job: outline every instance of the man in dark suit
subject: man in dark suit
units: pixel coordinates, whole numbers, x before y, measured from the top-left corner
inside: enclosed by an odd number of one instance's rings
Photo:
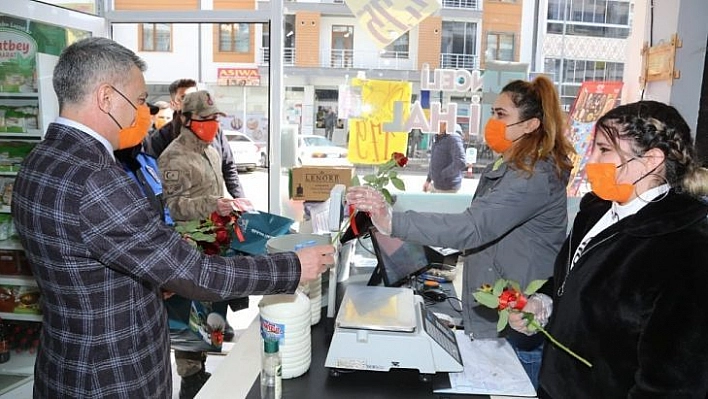
[[[226,258],[201,254],[164,223],[136,183],[113,158],[113,150],[133,147],[142,141],[150,124],[143,73],[147,65],[130,50],[108,39],[93,37],[76,42],[63,51],[54,70],[53,83],[59,103],[60,117],[50,125],[44,138],[25,159],[16,179],[12,202],[13,219],[42,295],[43,324],[35,367],[34,396],[45,398],[74,397],[171,398],[172,392],[167,318],[161,288],[200,300],[221,300],[244,295],[294,292],[299,282],[313,279],[334,262],[332,246],[309,247],[295,253],[279,253],[263,257]]]

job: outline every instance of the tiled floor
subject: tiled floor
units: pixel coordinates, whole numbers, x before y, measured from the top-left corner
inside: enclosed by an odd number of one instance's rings
[[[261,296],[250,296],[249,308],[237,312],[233,312],[228,308],[227,319],[235,331],[235,336],[233,342],[237,341],[242,330],[246,329],[250,324],[254,318],[258,316],[258,306]],[[224,343],[223,349],[224,354],[211,354],[207,357],[206,368],[208,372],[212,372],[217,369],[223,359],[225,354],[230,350],[234,343]],[[172,354],[172,365],[173,399],[178,399],[179,396],[180,378],[176,371],[174,356]]]

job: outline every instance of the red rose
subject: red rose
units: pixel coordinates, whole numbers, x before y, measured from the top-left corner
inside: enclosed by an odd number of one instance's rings
[[[526,297],[520,292],[512,289],[506,289],[499,295],[499,304],[498,309],[501,310],[505,309],[509,307],[520,310],[524,307],[527,301]]]
[[[202,242],[201,245],[203,249],[203,253],[209,255],[216,255],[220,254],[220,246],[215,242]]]
[[[222,217],[215,211],[210,215],[210,219],[214,225],[219,226],[223,226],[224,224]]]
[[[229,239],[229,236],[226,230],[222,228],[217,230],[215,236],[216,242],[220,243],[221,244],[227,244]]]
[[[408,159],[404,154],[396,152],[392,153],[392,157],[396,162],[396,164],[400,167],[404,167],[407,165]]]

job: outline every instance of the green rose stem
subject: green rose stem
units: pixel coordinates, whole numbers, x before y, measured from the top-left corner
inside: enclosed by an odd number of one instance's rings
[[[565,351],[569,354],[589,367],[592,367],[592,364],[582,357],[573,352],[573,351],[558,341],[550,334],[533,318],[533,314],[531,313],[524,312],[524,317],[529,319],[529,324],[534,328],[542,333],[554,344]]]

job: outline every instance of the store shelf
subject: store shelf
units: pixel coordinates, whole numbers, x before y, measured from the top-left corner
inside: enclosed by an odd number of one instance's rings
[[[33,276],[16,275],[18,276],[6,275],[0,275],[0,285],[28,286],[38,287],[36,281]]]
[[[32,314],[16,313],[0,312],[0,318],[4,320],[32,321],[41,322],[43,317],[40,315]]]
[[[27,98],[34,99],[38,98],[38,93],[36,92],[0,92],[0,98]]]
[[[19,171],[6,171],[0,170],[0,176],[16,176],[18,172]]]
[[[20,251],[24,250],[21,244],[18,239],[9,239],[5,240],[0,240],[0,250],[4,250],[9,251],[16,250]]]
[[[38,129],[30,129],[25,132],[0,132],[0,138],[4,139],[21,140],[36,140],[42,138],[42,131]]]
[[[23,351],[19,353],[11,351],[10,359],[8,362],[0,364],[0,374],[23,375],[33,375],[36,356],[35,354],[31,354],[27,351]]]
[[[2,205],[1,207],[0,205],[0,213],[11,213],[11,207],[6,205]]]

